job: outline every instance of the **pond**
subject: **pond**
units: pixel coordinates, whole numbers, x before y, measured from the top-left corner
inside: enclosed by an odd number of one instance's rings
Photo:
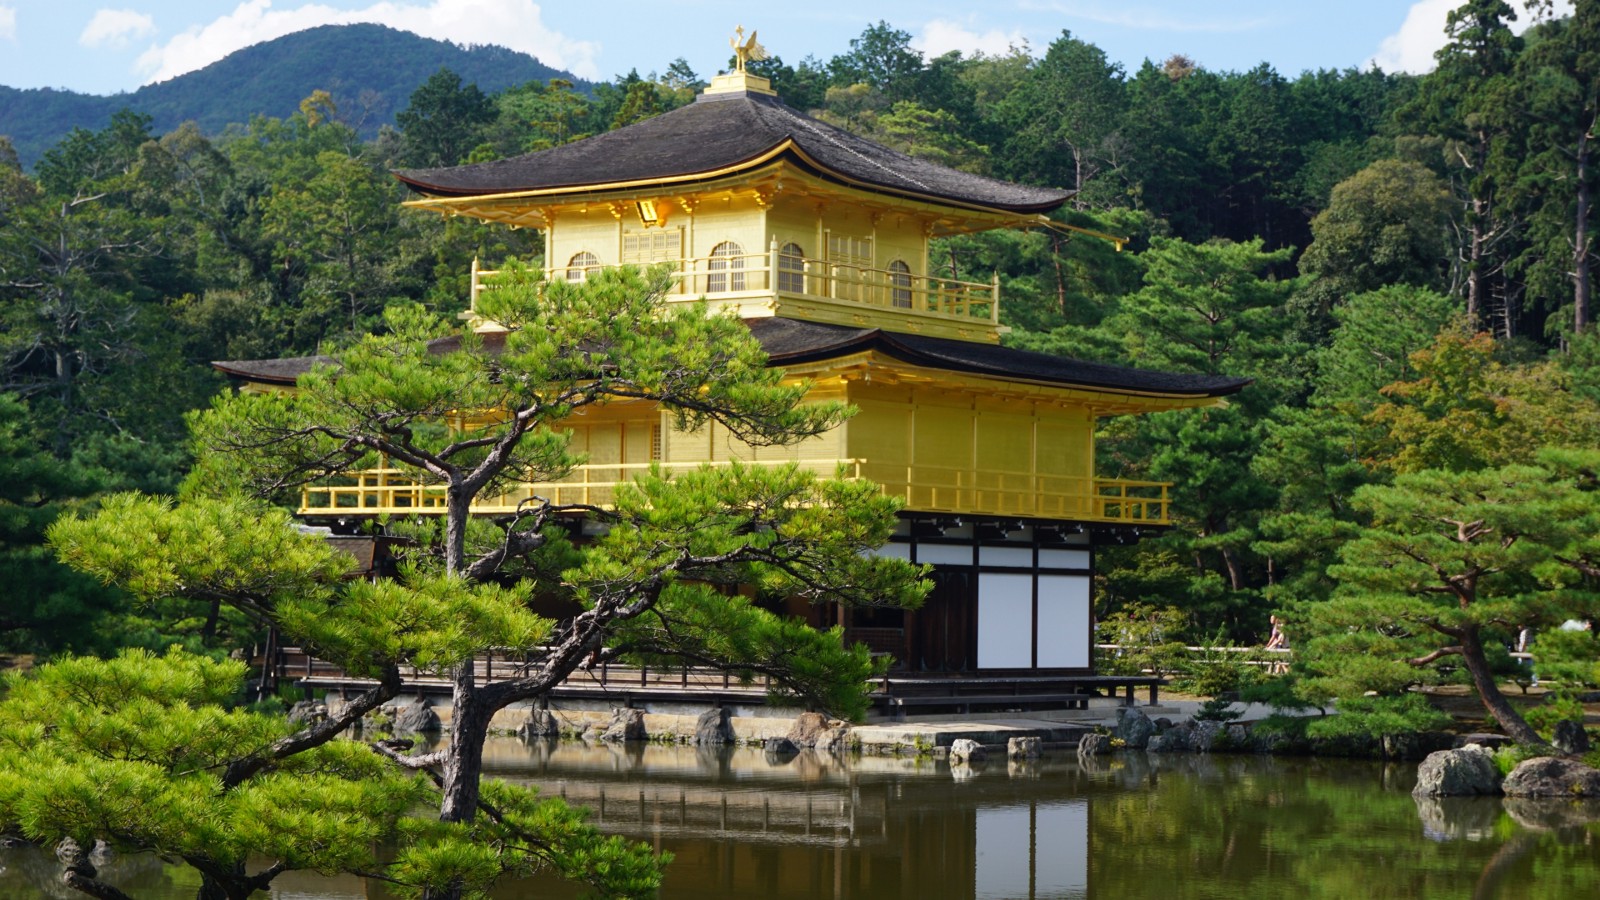
[[[659,745],[597,746],[498,739],[489,747],[488,764],[498,774],[587,806],[602,829],[636,838],[675,855],[662,895],[667,898],[912,898],[916,900],[1103,897],[1282,898],[1567,898],[1600,896],[1600,824],[1583,824],[1571,805],[1493,799],[1414,799],[1414,764],[1260,757],[1125,754],[1086,761],[1060,754],[1029,765],[993,758],[964,772],[927,758],[824,759],[808,753],[779,762],[754,749],[711,750]],[[0,898],[79,897],[58,886],[54,858],[37,850],[0,850]],[[188,871],[136,857],[118,860],[104,870],[135,897],[174,900],[193,896]],[[290,873],[274,884],[276,898],[373,898],[388,894],[358,880]],[[581,892],[565,884],[526,882],[502,886],[499,898],[576,897]]]

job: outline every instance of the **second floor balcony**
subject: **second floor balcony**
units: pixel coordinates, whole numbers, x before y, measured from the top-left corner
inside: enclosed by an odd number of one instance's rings
[[[907,511],[964,515],[988,515],[1151,526],[1169,525],[1169,484],[1117,479],[1068,477],[993,470],[978,472],[943,467],[876,464],[864,459],[803,460],[797,465],[823,476],[871,479],[886,493],[906,499]],[[415,480],[405,469],[377,468],[348,474],[303,489],[299,514],[309,516],[439,515],[445,512],[444,487]],[[587,464],[575,467],[567,477],[558,480],[520,483],[498,496],[481,498],[472,508],[477,515],[508,515],[537,502],[609,507],[634,478],[655,468],[668,474],[720,463],[669,463]],[[788,465],[783,461],[760,461],[744,465]]]
[[[1000,289],[997,277],[987,283],[913,274],[903,263],[884,268],[784,254],[776,245],[763,254],[725,253],[703,258],[666,259],[650,264],[670,266],[674,290],[667,300],[689,302],[704,298],[714,311],[731,310],[746,318],[777,316],[993,343],[1007,330],[999,324]],[[474,260],[470,291],[472,315],[476,316],[480,294],[493,289],[494,270],[481,269]],[[550,280],[580,281],[606,266],[597,264],[547,268],[543,274]]]

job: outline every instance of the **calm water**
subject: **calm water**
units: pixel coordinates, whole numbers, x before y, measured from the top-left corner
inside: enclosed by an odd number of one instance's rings
[[[1600,825],[1575,824],[1572,807],[1490,799],[1413,800],[1414,766],[1296,759],[1124,755],[1083,765],[1069,758],[1022,766],[995,759],[966,773],[926,760],[872,758],[845,763],[803,755],[780,765],[751,750],[706,751],[658,746],[619,748],[500,740],[490,748],[490,764],[501,777],[534,784],[590,808],[599,826],[674,852],[664,898],[914,898],[918,900],[988,900],[992,898],[1435,898],[1600,898]],[[34,851],[0,851],[0,898],[80,897],[56,886],[54,858]],[[126,858],[106,867],[134,897],[173,900],[193,896],[189,872],[146,858]],[[277,879],[276,898],[377,898],[389,895],[356,879],[289,874]],[[575,897],[579,892],[561,884],[522,883],[503,886],[499,898]]]

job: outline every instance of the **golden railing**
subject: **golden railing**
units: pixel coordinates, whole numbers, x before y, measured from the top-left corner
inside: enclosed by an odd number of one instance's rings
[[[999,323],[999,279],[987,283],[969,282],[865,266],[783,255],[774,249],[766,253],[709,258],[688,258],[662,261],[670,264],[676,293],[686,298],[706,297],[711,300],[752,299],[782,296],[797,299],[875,308],[965,322],[980,321]],[[480,269],[475,259],[471,273],[470,307],[476,313],[479,294],[494,287],[487,280],[499,272]],[[576,280],[611,266],[559,266],[544,270],[548,279]]]
[[[877,482],[885,493],[905,498],[908,510],[1150,525],[1169,524],[1169,484],[1164,483],[931,466],[873,464],[861,459],[799,460],[801,468],[829,478],[842,470],[849,479],[865,478]],[[353,473],[302,489],[301,515],[442,514],[445,510],[445,487],[418,482],[403,469],[381,468]],[[731,462],[654,463],[593,463],[577,466],[561,480],[519,483],[498,496],[481,498],[471,508],[478,514],[507,514],[543,499],[557,505],[579,504],[603,507],[614,505],[617,490],[654,466],[667,475]],[[791,461],[756,461],[743,464],[761,466],[787,465]]]

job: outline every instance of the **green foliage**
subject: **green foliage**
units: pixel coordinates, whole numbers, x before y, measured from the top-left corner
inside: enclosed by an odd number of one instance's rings
[[[225,784],[222,773],[228,765],[289,734],[286,720],[226,708],[240,688],[244,664],[196,657],[175,649],[162,656],[130,650],[111,660],[74,659],[38,667],[26,676],[9,676],[0,720],[0,829],[48,844],[70,837],[87,847],[100,838],[123,852],[152,852],[182,858],[201,871],[245,879],[243,866],[251,855],[277,859],[283,868],[326,871],[372,871],[375,843],[393,837],[396,823],[424,797],[424,781],[399,774],[365,746],[326,743],[239,784]]]
[[[339,106],[368,140],[378,135],[381,126],[390,125],[405,99],[443,67],[492,92],[535,79],[567,77],[586,90],[590,86],[525,54],[492,45],[468,47],[374,24],[353,24],[311,28],[241,49],[204,69],[147,85],[129,93],[100,97],[53,89],[21,90],[0,86],[0,97],[9,111],[7,127],[24,162],[30,164],[74,127],[100,128],[115,111],[126,108],[149,115],[158,130],[176,129],[184,121],[196,121],[205,134],[215,134],[258,115],[288,117],[313,90],[333,89]]]
[[[1138,674],[1147,671],[1160,675],[1180,669],[1188,655],[1182,637],[1188,626],[1188,618],[1183,611],[1172,607],[1159,608],[1145,603],[1133,602],[1125,605],[1115,613],[1099,618],[1096,624],[1098,643],[1118,644],[1121,649],[1116,651],[1099,651],[1096,669],[1113,674]]]
[[[1570,618],[1587,619],[1600,613],[1600,597],[1586,583],[1599,507],[1587,473],[1594,462],[1592,451],[1543,452],[1538,466],[1514,466],[1457,473],[1433,470],[1398,476],[1390,486],[1370,485],[1357,490],[1353,503],[1371,522],[1341,552],[1342,563],[1330,571],[1342,583],[1333,601],[1310,608],[1312,640],[1302,643],[1308,696],[1351,698],[1369,690],[1391,697],[1413,683],[1439,682],[1452,676],[1449,667],[1463,665],[1492,715],[1518,740],[1531,739],[1531,730],[1499,693],[1485,645],[1499,643],[1492,629],[1512,622],[1546,629]]]
[[[1509,775],[1518,765],[1531,759],[1544,757],[1552,755],[1552,748],[1544,745],[1532,745],[1519,743],[1497,748],[1493,754],[1493,761],[1497,770],[1503,777]]]
[[[1339,699],[1337,714],[1312,720],[1306,726],[1307,736],[1322,739],[1364,738],[1413,733],[1444,728],[1452,722],[1449,716],[1433,708],[1422,694],[1408,693],[1395,696],[1346,696]]]
[[[459,888],[465,896],[480,896],[500,877],[549,870],[588,884],[606,896],[639,896],[658,888],[664,858],[644,846],[601,835],[560,799],[539,800],[532,790],[491,782],[484,787],[493,812],[468,825],[442,823],[417,811],[435,795],[426,777],[404,774],[365,744],[338,740],[300,749],[239,782],[231,777],[232,766],[291,736],[294,727],[284,719],[229,707],[245,676],[243,663],[206,659],[174,649],[163,656],[132,650],[110,660],[70,659],[8,677],[0,712],[0,830],[50,844],[69,836],[85,847],[104,839],[121,852],[149,852],[183,860],[232,897],[263,889],[283,870],[380,874],[404,897]],[[273,867],[247,875],[249,859],[274,859]],[[385,844],[396,846],[391,862],[376,855]]]
[[[415,841],[395,857],[394,872],[408,895],[459,887],[468,898],[482,896],[500,877],[524,877],[549,870],[567,879],[589,885],[601,897],[651,896],[660,886],[663,867],[671,861],[671,854],[655,855],[648,845],[629,842],[617,836],[602,836],[584,821],[584,813],[558,799],[538,800],[532,790],[493,780],[484,783],[484,799],[499,814],[466,828],[415,821],[408,823]]]
[[[1557,723],[1564,721],[1583,722],[1585,714],[1584,706],[1571,691],[1547,692],[1540,703],[1527,709],[1523,715],[1530,725],[1544,735],[1551,735]]]
[[[1240,718],[1245,711],[1231,709],[1232,701],[1214,698],[1202,703],[1193,717],[1196,721],[1230,722]]]
[[[1300,259],[1300,271],[1315,277],[1314,288],[1325,305],[1335,304],[1354,294],[1402,285],[1436,290],[1445,286],[1444,266],[1449,254],[1452,206],[1445,183],[1420,163],[1391,159],[1378,161],[1334,187],[1327,207],[1311,221],[1313,239]]]
[[[491,100],[479,90],[475,82],[462,85],[461,77],[447,68],[440,68],[412,93],[407,107],[395,115],[395,123],[404,135],[406,165],[421,168],[431,168],[456,165],[464,161],[468,152],[480,142],[483,129],[496,118],[496,110]]]
[[[1202,653],[1197,656],[1192,656],[1184,662],[1185,673],[1175,685],[1184,692],[1213,698],[1220,694],[1244,690],[1264,679],[1265,671],[1263,667],[1238,658],[1238,654]]]
[[[1571,630],[1556,627],[1535,633],[1531,647],[1536,659],[1536,673],[1542,682],[1553,682],[1572,688],[1596,684],[1600,671],[1600,648],[1592,630]]]

